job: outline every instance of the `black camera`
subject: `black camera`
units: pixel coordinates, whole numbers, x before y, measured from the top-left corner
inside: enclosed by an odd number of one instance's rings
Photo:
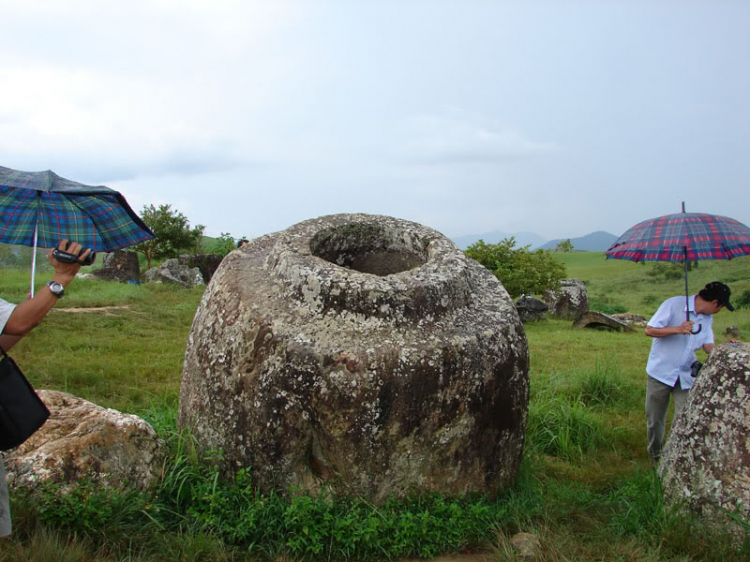
[[[60,250],[57,248],[53,249],[52,254],[57,261],[65,263],[78,263],[83,266],[92,265],[96,258],[96,253],[93,249],[83,260],[79,259],[80,254],[84,253],[86,249],[82,248],[78,254],[74,254],[66,251],[69,247],[71,243],[68,241],[65,246],[65,250]]]
[[[703,365],[703,363],[699,361],[695,360],[691,365],[691,375],[694,379],[695,378],[697,377]]]

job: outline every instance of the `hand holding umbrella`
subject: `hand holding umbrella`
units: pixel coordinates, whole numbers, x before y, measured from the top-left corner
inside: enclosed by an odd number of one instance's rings
[[[32,296],[35,271],[37,246],[66,250],[57,246],[62,239],[72,240],[93,251],[115,251],[144,241],[154,237],[153,233],[133,211],[120,193],[105,186],[91,186],[69,180],[50,171],[38,172],[26,172],[0,167],[0,242],[30,246],[34,248],[32,267]]]

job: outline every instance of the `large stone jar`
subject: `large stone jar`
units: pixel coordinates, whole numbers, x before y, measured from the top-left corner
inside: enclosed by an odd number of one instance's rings
[[[750,343],[727,343],[716,346],[704,365],[691,389],[686,405],[675,421],[663,452],[659,467],[667,502],[701,516],[707,526],[731,532],[739,544],[747,538],[747,528],[739,522],[750,518],[750,400]]]
[[[497,492],[513,481],[521,460],[528,407],[528,349],[523,327],[507,292],[489,271],[463,254],[448,238],[422,225],[385,216],[342,214],[305,221],[283,231],[261,237],[226,256],[210,283],[195,316],[186,351],[179,414],[179,425],[193,430],[201,447],[223,450],[223,469],[231,474],[241,467],[250,467],[255,483],[263,490],[299,487],[312,491],[323,489],[365,496],[376,502],[418,490],[457,494],[473,491]]]

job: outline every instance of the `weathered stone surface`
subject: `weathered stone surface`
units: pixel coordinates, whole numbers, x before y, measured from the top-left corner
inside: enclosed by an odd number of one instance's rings
[[[161,266],[151,268],[145,272],[145,282],[164,282],[177,284],[186,287],[205,285],[202,273],[198,268],[191,268],[180,264],[178,259],[167,259]]]
[[[127,282],[131,280],[136,281],[140,279],[140,269],[137,252],[124,250],[117,251],[108,253],[104,256],[101,269],[94,270],[89,274],[97,279],[113,281]]]
[[[724,335],[728,337],[728,338],[739,339],[740,337],[740,331],[738,327],[736,326],[729,326],[724,330]]]
[[[553,291],[545,291],[543,298],[544,302],[549,306],[551,314],[557,317],[576,320],[588,311],[589,308],[588,297],[585,285],[581,280],[575,279],[562,279],[559,290]]]
[[[515,303],[515,305],[520,317],[523,322],[534,321],[547,321],[544,315],[549,309],[548,305],[542,301],[528,296],[521,296]]]
[[[631,325],[618,319],[598,311],[588,311],[575,321],[574,322],[573,326],[577,328],[599,328],[604,327],[617,330],[630,331],[634,331]]]
[[[202,275],[204,282],[208,285],[216,270],[220,264],[223,258],[217,254],[197,254],[195,255],[181,255],[179,259],[179,263],[188,267],[189,268],[198,268]]]
[[[252,467],[254,481],[263,489],[284,489],[297,485],[313,492],[325,488],[362,495],[377,501],[415,489],[460,493],[475,490],[495,492],[512,482],[521,460],[528,405],[528,348],[522,324],[506,291],[490,272],[465,256],[449,239],[427,227],[390,217],[358,214],[328,216],[299,223],[285,231],[260,237],[226,257],[208,287],[194,319],[186,352],[179,413],[180,426],[192,428],[201,446],[224,450],[224,468],[228,473],[244,466]]]
[[[620,313],[611,315],[611,317],[628,324],[632,327],[639,327],[645,328],[647,324],[648,319],[643,316],[631,313]]]
[[[67,393],[42,389],[38,393],[52,414],[43,427],[19,447],[4,453],[9,482],[16,486],[34,486],[43,480],[73,485],[81,479],[87,479],[113,487],[134,486],[144,490],[160,477],[166,450],[164,442],[158,438],[152,427],[139,417],[104,408]]]
[[[516,556],[519,559],[528,562],[532,562],[538,559],[541,553],[541,544],[537,536],[531,533],[519,532],[511,537],[510,541]]]
[[[681,504],[694,513],[703,516],[707,525],[714,525],[735,531],[740,539],[744,535],[740,527],[728,518],[724,510],[737,511],[746,521],[750,516],[750,343],[733,344],[727,343],[717,346],[707,360],[691,389],[687,402],[681,414],[674,422],[659,465],[659,472],[663,479],[664,492],[668,502]]]

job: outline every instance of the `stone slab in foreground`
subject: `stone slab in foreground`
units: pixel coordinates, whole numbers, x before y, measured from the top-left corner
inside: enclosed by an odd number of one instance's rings
[[[40,430],[19,447],[5,453],[5,461],[9,481],[15,486],[33,487],[41,482],[48,481],[70,485],[85,479],[118,488],[130,485],[144,490],[160,478],[166,451],[165,443],[157,437],[152,427],[141,418],[111,409],[106,409],[67,393],[41,389],[38,393],[51,412],[51,416]]]

